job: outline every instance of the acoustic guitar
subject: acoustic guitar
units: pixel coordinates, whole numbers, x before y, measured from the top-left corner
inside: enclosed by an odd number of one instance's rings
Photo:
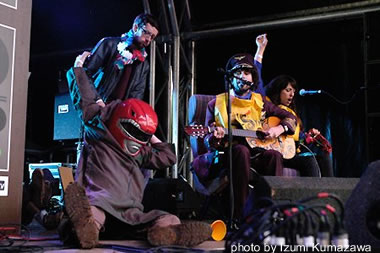
[[[280,119],[276,117],[270,117],[265,120],[263,125],[262,130],[256,130],[256,131],[241,129],[232,129],[232,135],[238,137],[246,137],[247,143],[251,148],[258,147],[263,148],[267,150],[275,150],[281,153],[284,159],[290,159],[294,157],[296,153],[296,147],[295,142],[292,136],[285,135],[281,135],[276,138],[271,138],[267,137],[265,131],[272,127],[279,125]],[[210,127],[199,125],[185,126],[185,133],[190,136],[199,137],[203,138],[206,135],[213,132],[217,127]],[[228,135],[228,128],[224,128],[225,134]]]

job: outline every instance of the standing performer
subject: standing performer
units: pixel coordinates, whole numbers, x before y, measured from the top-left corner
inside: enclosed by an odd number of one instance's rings
[[[85,73],[96,95],[95,102],[102,107],[107,103],[117,99],[137,98],[143,100],[148,80],[149,66],[146,49],[150,44],[158,35],[158,23],[152,15],[148,14],[140,14],[135,19],[131,29],[120,37],[107,37],[100,40],[91,53],[86,51],[81,55],[77,57],[76,66],[85,68]],[[73,67],[67,73],[68,83],[71,91],[71,95],[74,99],[74,106],[78,106],[78,99],[77,97],[78,89]]]

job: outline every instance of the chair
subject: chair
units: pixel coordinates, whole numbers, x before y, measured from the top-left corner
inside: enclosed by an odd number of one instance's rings
[[[201,182],[201,181],[195,172],[193,166],[191,166],[191,170],[193,175],[193,183],[195,191],[206,197],[205,202],[202,203],[202,207],[200,211],[200,219],[203,219],[206,214],[209,210],[211,203],[214,199],[221,199],[217,197],[223,194],[221,193],[227,188],[228,184],[228,179],[227,175],[215,178],[207,182]],[[189,125],[204,125],[205,121],[207,106],[208,102],[212,100],[216,96],[212,95],[197,95],[190,96],[189,101],[189,110],[188,119]],[[190,136],[190,143],[194,159],[200,155],[204,154],[208,151],[204,144],[204,139]],[[219,215],[214,218],[220,219]]]
[[[205,121],[206,113],[208,102],[215,98],[215,95],[211,95],[193,94],[189,99],[189,112],[188,117],[189,125],[204,125]],[[221,188],[225,187],[228,183],[227,176],[218,177],[208,182],[201,182],[199,178],[196,174],[193,167],[192,169],[194,180],[194,184],[195,190],[207,196],[209,196],[215,193],[220,192]],[[190,142],[193,155],[194,159],[199,156],[207,152],[207,148],[205,147],[203,138],[199,138],[190,136]],[[292,177],[299,176],[299,172],[292,168],[284,168],[284,176]]]

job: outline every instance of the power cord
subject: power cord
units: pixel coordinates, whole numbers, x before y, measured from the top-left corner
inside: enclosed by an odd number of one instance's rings
[[[357,89],[349,100],[345,101],[340,100],[335,97],[329,93],[325,91],[322,90],[321,92],[322,94],[326,94],[327,95],[340,104],[345,105],[351,103],[355,98],[358,94],[360,92],[369,88],[362,86]]]
[[[240,229],[226,238],[226,249],[231,248],[232,245],[251,245],[249,244],[262,245],[266,244],[275,245],[303,245],[306,247],[313,247],[317,241],[320,245],[333,245],[348,246],[348,236],[343,225],[344,206],[339,197],[330,193],[322,192],[313,196],[299,200],[299,201],[282,204],[276,204],[266,198],[264,201],[270,205],[253,210],[251,214],[247,216],[245,224],[241,225]],[[309,201],[316,199],[324,199],[331,198],[335,200],[339,206],[339,215],[331,204],[308,204]],[[330,221],[327,212],[332,214],[334,222]],[[333,229],[331,229],[330,223],[334,224]]]

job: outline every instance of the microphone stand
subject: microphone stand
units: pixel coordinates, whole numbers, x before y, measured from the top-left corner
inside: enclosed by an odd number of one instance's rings
[[[234,212],[234,192],[233,185],[232,164],[232,141],[233,135],[232,137],[231,116],[231,100],[230,96],[231,84],[230,79],[228,74],[224,74],[225,83],[225,87],[227,95],[227,109],[228,127],[227,125],[228,131],[228,165],[229,175],[230,197],[230,218],[228,226],[232,229],[234,228],[233,220]]]

